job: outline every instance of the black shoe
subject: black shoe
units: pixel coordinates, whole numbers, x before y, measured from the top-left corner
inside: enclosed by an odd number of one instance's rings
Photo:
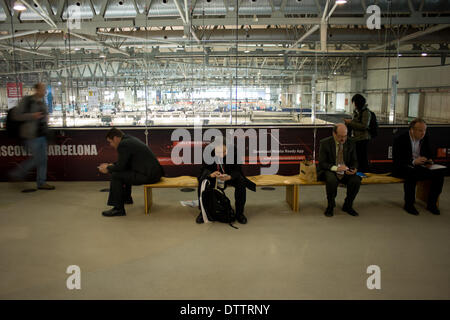
[[[417,210],[414,206],[415,205],[406,206],[405,204],[404,209],[405,211],[412,215],[417,215],[415,216],[419,215],[419,212]]]
[[[346,206],[344,205],[342,209],[345,213],[346,212],[352,216],[359,216],[359,214],[350,206]]]
[[[236,215],[236,220],[241,224],[246,224],[247,222],[247,218],[243,215],[245,214],[238,214],[240,215]]]
[[[427,210],[431,212],[432,214],[436,215],[440,215],[440,210],[435,206],[427,206]]]
[[[107,217],[118,216],[125,216],[126,214],[125,209],[123,209],[113,208],[113,209],[102,212],[102,215]]]
[[[324,216],[331,217],[334,215],[333,210],[334,212],[334,207],[328,206],[326,209],[324,214],[326,215]]]
[[[125,204],[133,204],[133,200],[131,196],[130,198],[125,200],[124,203]]]
[[[196,219],[196,223],[200,224],[204,223],[203,217],[201,212],[200,212]]]

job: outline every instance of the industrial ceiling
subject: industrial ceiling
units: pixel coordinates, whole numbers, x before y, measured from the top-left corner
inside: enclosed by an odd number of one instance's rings
[[[238,82],[248,85],[287,85],[310,79],[314,75],[318,78],[334,75],[348,75],[359,72],[369,56],[417,56],[425,51],[430,56],[441,57],[443,64],[449,51],[450,4],[448,0],[349,0],[343,4],[337,4],[335,0],[80,0],[76,1],[38,0],[21,0],[27,9],[20,12],[12,8],[17,1],[0,0],[0,71],[2,84],[18,78],[23,82],[48,81],[80,82],[81,87],[89,81],[108,86],[113,83],[123,85],[133,83],[163,86],[177,86],[188,87],[229,85]],[[381,15],[380,29],[368,29],[367,22],[372,14],[373,4],[379,7]]]

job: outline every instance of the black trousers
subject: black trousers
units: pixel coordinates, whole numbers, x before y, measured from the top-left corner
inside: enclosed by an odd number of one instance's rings
[[[325,175],[326,190],[327,198],[329,207],[336,207],[335,200],[339,183],[344,183],[347,187],[347,196],[345,200],[345,205],[352,207],[353,206],[353,202],[357,195],[359,191],[361,183],[361,178],[356,175],[345,175],[340,181],[337,177],[337,173],[330,171],[326,171],[324,177]]]
[[[368,146],[369,140],[363,140],[359,141],[355,141],[355,147],[357,156],[358,164],[358,171],[363,172],[369,172],[368,151]]]
[[[233,186],[235,190],[234,194],[235,200],[235,209],[236,215],[239,215],[244,214],[244,210],[246,201],[246,189],[245,185],[244,178],[241,174],[237,179],[233,179],[225,182],[225,189],[229,186]],[[200,195],[201,181],[199,182],[198,193],[198,198],[200,202]]]
[[[432,207],[436,206],[438,198],[442,191],[444,182],[444,176],[445,170],[430,170],[426,168],[419,166],[412,167],[407,167],[407,171],[405,176],[404,189],[404,196],[405,206],[410,206],[414,204],[415,200],[416,185],[417,181],[431,180],[431,186],[428,198],[428,206]]]
[[[107,204],[110,206],[113,206],[117,208],[123,208],[125,200],[131,198],[132,185],[138,185],[155,183],[160,180],[160,176],[150,177],[141,174],[130,171],[124,171],[122,172],[113,172],[111,175],[110,188],[108,200]]]

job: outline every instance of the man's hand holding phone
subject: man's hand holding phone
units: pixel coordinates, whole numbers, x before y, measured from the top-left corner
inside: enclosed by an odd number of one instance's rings
[[[218,177],[218,179],[222,181],[226,181],[231,180],[231,176],[227,174],[220,174]]]
[[[423,157],[421,156],[414,160],[413,164],[416,165],[425,165],[427,160],[429,160],[425,157]]]
[[[101,164],[97,167],[99,171],[100,172],[104,174],[107,174],[108,172],[107,167],[112,164],[107,163],[103,163]]]
[[[221,172],[217,171],[216,171],[210,174],[211,179],[212,178],[216,178],[220,176],[221,174]]]

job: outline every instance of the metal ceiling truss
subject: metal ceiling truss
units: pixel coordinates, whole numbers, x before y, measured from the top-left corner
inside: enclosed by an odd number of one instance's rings
[[[217,77],[232,79],[238,69],[238,80],[253,81],[294,81],[295,75],[302,74],[306,77],[315,72],[316,64],[320,74],[351,72],[351,59],[372,56],[395,56],[398,51],[405,54],[418,54],[420,48],[426,48],[430,55],[448,55],[450,8],[445,1],[397,0],[388,6],[387,0],[353,0],[342,6],[336,6],[333,0],[237,0],[166,0],[22,0],[30,10],[19,15],[11,7],[11,0],[0,0],[0,44],[2,79],[10,77],[15,69],[19,76],[34,76],[41,72],[51,79],[65,75],[77,81],[117,78],[120,83],[134,77],[139,81],[168,81],[204,84],[221,82]],[[375,3],[381,6],[381,30],[368,30],[366,8]],[[67,22],[69,6],[78,4],[81,14],[81,29],[70,28]],[[98,57],[101,52],[107,59]],[[10,55],[14,51],[16,60]]]

